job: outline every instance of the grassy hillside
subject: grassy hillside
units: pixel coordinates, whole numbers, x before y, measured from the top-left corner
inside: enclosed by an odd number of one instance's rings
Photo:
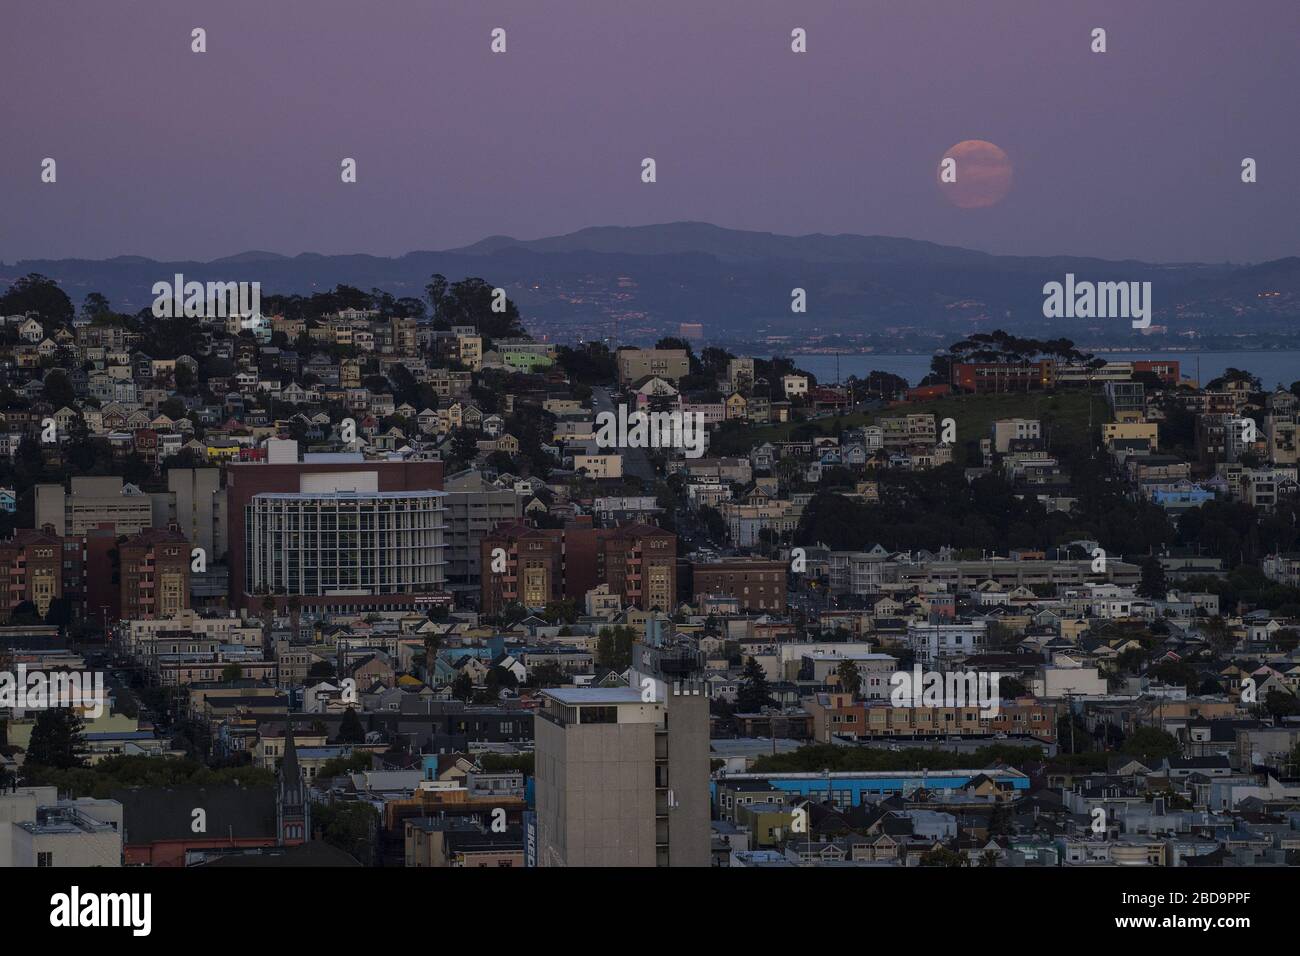
[[[719,435],[710,445],[711,454],[726,455],[744,454],[750,448],[764,442],[789,441],[798,428],[801,435],[810,427],[825,435],[832,435],[843,429],[874,423],[879,418],[915,414],[933,414],[939,422],[950,417],[956,421],[957,440],[954,459],[958,464],[977,465],[977,461],[964,462],[966,443],[990,436],[990,424],[995,420],[1020,417],[1041,420],[1052,447],[1080,447],[1090,442],[1088,430],[1090,404],[1094,431],[1111,418],[1104,396],[1079,389],[1046,393],[972,395],[952,396],[930,401],[905,404],[893,408],[801,422],[749,428],[739,432]]]

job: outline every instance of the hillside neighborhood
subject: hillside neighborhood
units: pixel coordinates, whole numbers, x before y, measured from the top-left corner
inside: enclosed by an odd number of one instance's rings
[[[731,867],[1262,867],[1300,864],[1300,484],[1296,475],[1300,383],[1265,382],[1240,369],[1201,383],[1169,359],[1109,361],[1058,341],[977,332],[934,356],[930,375],[915,385],[886,372],[825,382],[788,357],[736,354],[700,343],[696,326],[647,348],[534,339],[514,303],[484,280],[432,277],[422,297],[339,287],[309,296],[262,295],[260,313],[122,314],[94,291],[76,306],[56,282],[31,274],[0,295],[0,553],[9,583],[1,597],[0,866]],[[602,417],[701,423],[700,449],[604,437]],[[97,696],[68,702],[61,692],[84,684]]]

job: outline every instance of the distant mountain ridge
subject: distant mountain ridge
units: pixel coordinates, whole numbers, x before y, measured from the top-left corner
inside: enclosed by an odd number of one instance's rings
[[[474,275],[507,289],[529,320],[562,326],[629,322],[672,330],[681,322],[702,322],[712,331],[737,332],[769,323],[789,323],[791,289],[805,288],[810,307],[802,322],[847,331],[900,326],[945,331],[994,325],[1042,327],[1042,285],[1072,272],[1081,280],[1153,282],[1157,324],[1176,321],[1193,328],[1293,328],[1300,313],[1300,256],[1249,265],[1186,263],[1163,264],[1073,256],[1003,256],[915,239],[850,234],[793,236],[731,229],[700,222],[674,222],[631,227],[595,226],[564,235],[525,240],[496,235],[457,249],[413,251],[400,256],[297,254],[251,250],[205,262],[163,262],[133,255],[107,259],[24,260],[0,266],[0,282],[34,271],[57,279],[77,302],[89,291],[101,291],[120,309],[134,311],[152,302],[151,286],[179,272],[198,281],[261,281],[263,293],[311,293],[342,283],[366,289],[380,288],[398,295],[421,295],[430,275],[439,272],[453,279]]]

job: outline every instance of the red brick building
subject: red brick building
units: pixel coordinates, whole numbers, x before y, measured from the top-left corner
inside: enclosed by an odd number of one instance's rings
[[[1176,388],[1180,381],[1180,364],[1178,360],[1134,360],[1132,363],[1134,375],[1145,372],[1155,375],[1164,385]]]
[[[742,610],[784,611],[787,603],[787,574],[789,567],[786,562],[743,558],[725,558],[712,562],[695,562],[692,567],[693,583],[693,601],[705,595],[720,595],[736,598]]]
[[[118,546],[122,618],[128,620],[168,617],[189,607],[191,548],[185,536],[175,529],[148,529],[128,538]]]
[[[1020,392],[1053,388],[1055,381],[1055,360],[1045,359],[1035,362],[1026,362],[1017,364],[1003,363],[953,363],[951,367],[951,383],[956,390],[978,394]]]
[[[7,541],[0,542],[0,563],[6,569],[2,611],[6,619],[16,606],[29,600],[34,605],[43,619],[54,600],[63,597],[63,538],[49,531],[28,529],[20,529]]]
[[[70,621],[91,621],[101,626],[121,618],[124,605],[134,615],[157,602],[158,572],[156,548],[152,567],[144,539],[155,532],[145,532],[126,542],[138,542],[129,548],[120,543],[111,523],[81,535],[58,536],[50,530],[19,529],[10,540],[0,541],[0,563],[5,569],[6,590],[0,601],[0,618],[6,618],[19,603],[31,601],[43,619],[56,599],[66,601]],[[180,537],[179,554],[169,557],[166,546],[161,559],[170,601],[183,600],[182,607],[189,607],[189,545]],[[177,565],[175,572],[183,575],[181,582],[174,579],[171,565]],[[183,584],[183,591],[178,594],[174,588]],[[156,532],[166,537],[170,532]]]
[[[481,577],[481,609],[488,614],[498,613],[506,604],[519,603],[527,607],[541,607],[551,601],[570,599],[580,603],[588,591],[603,583],[627,603],[645,609],[669,610],[675,603],[676,579],[676,534],[641,523],[597,530],[586,517],[568,525],[563,529],[541,529],[519,522],[500,526],[480,541]]]

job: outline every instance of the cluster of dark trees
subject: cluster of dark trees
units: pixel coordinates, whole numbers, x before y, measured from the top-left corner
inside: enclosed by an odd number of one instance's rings
[[[57,283],[37,273],[30,273],[14,281],[0,297],[0,315],[19,315],[31,312],[39,313],[43,322],[48,321],[64,324],[71,322],[75,313],[71,300]],[[88,306],[97,307],[108,304],[97,292],[87,297]],[[91,296],[95,297],[91,303]]]
[[[1076,349],[1073,341],[1065,338],[1047,340],[1019,337],[999,329],[989,333],[977,333],[952,345],[943,353],[937,354],[932,358],[931,373],[922,380],[921,385],[948,384],[951,380],[951,367],[953,363],[968,362],[1025,363],[1043,358],[1053,358],[1065,362],[1089,364],[1095,367],[1105,364],[1103,360]]]
[[[805,510],[795,541],[801,544],[824,544],[836,550],[859,549],[878,542],[889,550],[936,549],[946,546],[973,550],[1044,549],[1079,539],[1095,539],[1117,554],[1144,554],[1174,540],[1174,532],[1160,508],[1145,502],[1133,502],[1116,486],[1080,475],[1082,487],[1076,488],[1081,509],[1075,515],[1048,511],[1034,496],[1021,496],[1001,475],[987,475],[968,482],[959,466],[948,465],[922,472],[887,471],[880,474],[880,502],[868,503],[829,492],[817,493]]]
[[[1242,502],[1211,501],[1172,520],[1159,506],[1132,497],[1100,452],[1075,459],[1070,492],[1079,499],[1073,513],[1049,512],[1033,496],[1017,494],[1012,485],[995,473],[969,482],[954,464],[922,472],[881,472],[879,503],[867,503],[825,491],[816,494],[804,513],[795,541],[803,545],[822,543],[838,550],[858,549],[878,542],[890,550],[951,548],[1005,551],[1012,548],[1044,549],[1081,539],[1096,539],[1107,552],[1137,560],[1170,547],[1184,547],[1223,557],[1228,568],[1241,568],[1244,575],[1267,554],[1300,550],[1300,501],[1284,500],[1272,512],[1262,512]],[[1257,581],[1237,578],[1241,585],[1223,591],[1250,591],[1249,597],[1291,602],[1290,589],[1266,585],[1256,568]]]

